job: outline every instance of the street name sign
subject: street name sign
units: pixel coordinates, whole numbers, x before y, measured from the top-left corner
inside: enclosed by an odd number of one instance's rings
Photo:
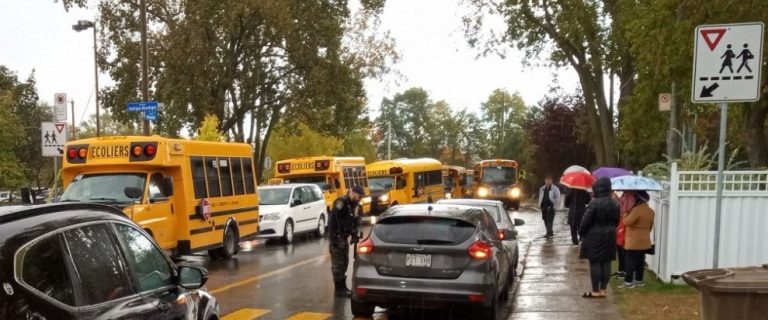
[[[694,69],[692,83],[692,102],[700,103],[754,102],[760,99],[760,85],[763,49],[764,24],[760,22],[748,23],[709,25],[700,25],[695,30],[694,59],[693,65]]]
[[[158,111],[156,110],[146,110],[148,111],[144,111],[144,117],[146,120],[153,121],[157,121],[158,113]]]
[[[143,102],[129,102],[127,106],[127,111],[131,112],[152,111],[156,111],[158,108],[158,102],[156,101],[147,101]]]
[[[67,122],[41,122],[41,133],[42,155],[49,157],[57,157],[63,155],[64,151],[64,147],[67,141]]]

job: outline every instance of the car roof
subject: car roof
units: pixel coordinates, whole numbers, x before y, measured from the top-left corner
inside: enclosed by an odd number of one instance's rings
[[[432,216],[450,218],[456,218],[467,221],[474,222],[479,219],[484,212],[480,209],[471,206],[448,204],[406,204],[392,207],[383,213],[378,220],[381,221],[391,217],[406,216]]]
[[[476,199],[441,199],[436,203],[441,204],[455,204],[472,206],[475,205],[502,205],[501,201],[496,200]]]
[[[0,207],[0,245],[8,239],[22,235],[26,238],[33,239],[40,235],[71,225],[96,221],[120,220],[130,222],[123,212],[116,208],[100,204],[78,203],[54,203],[56,204],[33,205],[17,205]]]
[[[317,185],[309,183],[286,183],[288,184],[268,185],[260,186],[257,188],[264,189],[275,189],[286,188],[307,187],[317,187]]]

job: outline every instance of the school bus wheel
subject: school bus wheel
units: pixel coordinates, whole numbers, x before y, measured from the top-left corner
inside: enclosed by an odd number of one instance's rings
[[[236,254],[239,250],[239,233],[236,226],[233,221],[228,221],[224,231],[222,242],[222,246],[213,250],[209,250],[209,254],[211,258],[218,259],[229,259]]]

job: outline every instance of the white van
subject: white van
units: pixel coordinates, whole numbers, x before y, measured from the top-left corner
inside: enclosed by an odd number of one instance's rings
[[[259,223],[260,229],[259,238],[270,239],[280,238],[287,243],[292,243],[296,233],[314,232],[319,238],[325,235],[328,218],[326,210],[325,198],[320,188],[314,184],[284,184],[278,185],[258,186],[259,198]]]

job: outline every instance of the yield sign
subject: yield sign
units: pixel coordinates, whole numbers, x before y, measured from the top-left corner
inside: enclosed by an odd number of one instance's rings
[[[58,133],[62,133],[66,125],[65,123],[55,123],[55,127],[58,132]]]
[[[726,28],[719,28],[715,29],[705,29],[699,30],[703,38],[711,51],[715,49],[720,41],[723,37],[726,31]]]

